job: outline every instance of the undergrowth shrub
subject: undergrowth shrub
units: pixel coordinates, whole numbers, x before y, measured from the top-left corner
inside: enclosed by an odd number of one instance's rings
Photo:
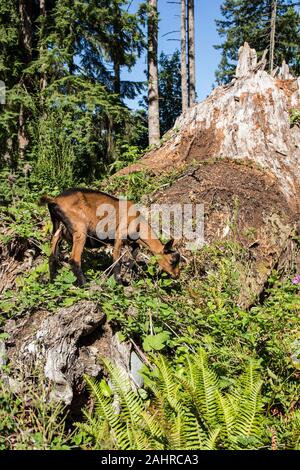
[[[63,188],[72,187],[75,177],[75,156],[71,138],[73,136],[68,136],[64,130],[64,124],[65,116],[62,111],[51,111],[46,116],[39,119],[37,125],[37,133],[38,137],[34,151],[36,155],[36,160],[33,171],[32,180],[37,182],[43,186]]]

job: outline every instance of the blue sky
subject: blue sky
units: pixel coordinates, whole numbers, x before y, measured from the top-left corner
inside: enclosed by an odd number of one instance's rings
[[[221,0],[195,0],[195,44],[196,66],[196,80],[197,100],[201,102],[211,91],[215,78],[214,73],[217,68],[220,58],[220,52],[214,49],[213,45],[218,44],[220,39],[216,30],[215,19],[220,18],[220,10]],[[172,54],[176,48],[180,48],[180,35],[179,31],[180,27],[180,4],[169,3],[168,0],[158,0],[158,7],[160,16],[159,29],[159,54],[162,50],[165,54]],[[122,79],[130,79],[136,81],[145,81],[145,76],[144,71],[147,69],[145,53],[138,61],[136,65],[130,73],[123,71],[122,75]],[[129,12],[136,12],[139,4],[141,0],[133,0]],[[132,100],[128,100],[127,103],[132,109],[138,107],[139,98]],[[176,30],[179,32],[164,36],[164,35],[169,32]]]

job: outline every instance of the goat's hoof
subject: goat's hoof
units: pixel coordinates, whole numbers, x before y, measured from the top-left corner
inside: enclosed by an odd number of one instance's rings
[[[79,279],[78,278],[77,283],[79,287],[83,287],[86,283],[86,279],[84,278],[80,278],[82,279]]]
[[[119,275],[115,275],[115,279],[118,284],[123,284],[123,281],[121,276]]]
[[[121,277],[122,276],[119,275],[115,276],[115,279],[117,283],[124,286],[128,286],[129,284],[129,282]]]

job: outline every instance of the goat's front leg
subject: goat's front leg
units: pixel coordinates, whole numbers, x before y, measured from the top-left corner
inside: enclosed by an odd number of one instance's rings
[[[136,260],[140,247],[138,243],[136,242],[132,244],[131,250],[131,254],[134,261]]]
[[[114,264],[113,273],[115,278],[117,282],[123,284],[123,280],[122,280],[120,272],[121,270],[121,264],[120,260],[122,244],[122,238],[118,236],[115,240],[113,252],[113,260]]]
[[[81,258],[83,250],[85,245],[86,239],[86,233],[77,231],[73,233],[73,245],[70,259],[70,263],[74,274],[75,274],[79,286],[84,285],[86,281],[82,271],[81,264]]]
[[[59,244],[62,238],[62,233],[63,227],[59,226],[53,235],[51,242],[51,251],[49,259],[49,261],[50,281],[53,282],[57,274],[57,270],[59,251]]]
[[[126,265],[129,270],[133,270],[134,264],[136,263],[136,259],[140,248],[138,243],[136,242],[132,242],[130,246],[131,252],[131,258],[126,264]]]

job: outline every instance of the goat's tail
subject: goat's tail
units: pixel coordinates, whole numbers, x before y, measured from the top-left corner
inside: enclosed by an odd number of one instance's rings
[[[54,204],[56,203],[55,198],[51,197],[47,195],[43,195],[39,200],[39,204],[40,206],[48,204]]]

